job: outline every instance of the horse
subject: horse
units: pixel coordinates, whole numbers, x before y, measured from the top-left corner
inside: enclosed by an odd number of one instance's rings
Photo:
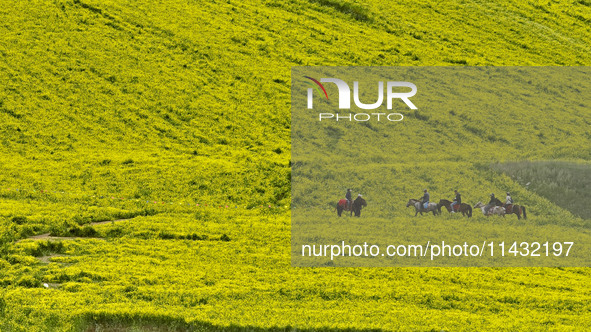
[[[361,211],[363,207],[367,207],[367,202],[360,196],[353,201],[353,202],[351,206],[352,213],[354,213],[355,217],[360,217]]]
[[[506,209],[506,214],[516,214],[519,221],[521,218],[521,214],[523,214],[523,218],[527,220],[526,208],[523,206],[515,204],[505,204],[502,206]]]
[[[468,216],[468,218],[472,217],[472,208],[469,204],[463,203],[459,204],[461,205],[456,204],[453,209],[457,212],[461,212],[463,216]],[[448,200],[442,199],[441,199],[438,205],[438,210],[440,214],[441,212],[441,207],[443,206],[451,213],[452,210],[451,205],[452,202]]]
[[[476,208],[480,208],[482,211],[483,215],[488,216],[495,214],[498,215],[505,217],[505,213],[506,213],[505,209],[501,206],[495,206],[490,208],[487,215],[486,211],[485,213],[485,209],[486,205],[481,202],[479,202],[474,206],[475,210]]]
[[[521,214],[523,214],[523,218],[527,220],[527,216],[525,207],[523,206],[518,205],[514,204],[505,204],[497,198],[495,198],[495,205],[497,206],[501,206],[506,209],[506,214],[516,214],[519,221],[521,218]]]
[[[421,215],[423,215],[423,212],[433,212],[433,215],[437,215],[439,213],[440,215],[440,210],[438,210],[438,204],[434,203],[429,203],[427,209],[425,209],[421,200],[414,199],[410,199],[405,207],[414,206],[416,211],[415,216],[416,217],[420,211]]]
[[[347,199],[342,199],[340,200],[339,200],[335,208],[339,217],[341,216],[343,211],[350,211],[352,216],[353,211],[352,206],[352,204],[349,205]]]

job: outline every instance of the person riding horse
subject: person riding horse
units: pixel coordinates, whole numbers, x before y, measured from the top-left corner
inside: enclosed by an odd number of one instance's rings
[[[497,205],[502,205],[504,209],[505,207],[506,213],[507,214],[513,214],[517,215],[519,221],[520,220],[522,215],[524,219],[527,219],[527,216],[526,207],[522,205],[515,204],[514,201],[509,192],[505,193],[507,194],[506,199],[504,205],[501,201],[497,202]]]
[[[509,192],[507,192],[506,200],[504,205],[505,209],[506,207],[507,213],[511,213],[512,207],[514,202]]]
[[[459,190],[454,190],[455,196],[454,200],[453,201],[450,206],[451,208],[451,212],[454,213],[455,213],[454,207],[457,206],[455,205],[461,206],[461,194],[457,191]]]
[[[485,215],[486,214],[488,214],[489,210],[493,207],[497,206],[496,205],[497,200],[494,194],[495,193],[491,193],[490,198],[491,198],[489,202],[484,208]]]
[[[422,206],[425,210],[428,208],[430,199],[430,196],[427,190],[428,189],[424,189],[424,194],[421,200]]]
[[[347,191],[345,197],[347,200],[347,209],[350,209],[353,201],[352,200],[352,193],[351,189],[347,189]]]
[[[506,200],[505,204],[513,204],[513,200],[509,192],[507,192]]]
[[[441,213],[441,208],[444,207],[451,213],[453,209],[460,213],[464,216],[472,217],[472,208],[469,204],[463,203],[461,201],[461,196],[460,198],[460,203],[455,205],[455,208],[452,208],[452,204],[453,202],[445,199],[441,199],[437,205],[438,212]]]

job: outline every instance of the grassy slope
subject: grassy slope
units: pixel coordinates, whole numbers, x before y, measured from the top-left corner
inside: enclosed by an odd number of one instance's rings
[[[587,163],[575,163],[544,161],[542,162],[523,162],[501,163],[493,165],[495,169],[506,173],[519,184],[540,195],[547,198],[558,205],[585,219],[591,219],[591,207],[585,202],[590,192],[591,182],[591,166]]]
[[[167,1],[162,3],[91,1],[22,2],[0,9],[2,38],[0,45],[0,79],[5,83],[0,91],[0,161],[3,171],[0,180],[3,187],[60,190],[96,196],[113,194],[140,199],[223,202],[254,206],[262,203],[285,204],[289,201],[289,97],[290,65],[588,65],[591,9],[582,1],[573,5],[517,3],[513,5],[461,2],[450,5],[431,2],[373,3],[361,7],[328,0],[324,1],[206,2]],[[10,328],[25,328],[31,324],[67,327],[70,321],[62,318],[101,312],[108,320],[157,319],[163,316],[210,322],[217,325],[322,327],[447,329],[495,327],[579,327],[589,321],[588,269],[449,269],[315,270],[289,268],[289,217],[286,213],[264,214],[241,211],[224,213],[153,207],[127,202],[112,203],[90,198],[67,198],[34,194],[3,194],[2,224],[13,230],[14,237],[61,227],[63,220],[86,222],[94,217],[117,218],[126,213],[156,215],[138,218],[110,233],[111,224],[98,230],[115,237],[105,243],[99,240],[79,241],[45,251],[67,255],[64,261],[41,266],[30,254],[42,254],[34,243],[7,247],[13,253],[2,261],[0,321]],[[208,241],[160,240],[162,233],[207,235]],[[580,156],[566,142],[562,158],[589,158],[589,154]],[[41,281],[62,284],[61,289],[48,291],[36,287]],[[14,216],[27,216],[26,224],[14,226]],[[487,139],[460,129],[476,143]],[[487,179],[473,190],[496,185]],[[216,241],[223,232],[233,239],[229,242]],[[583,129],[575,127],[571,131],[582,135]]]

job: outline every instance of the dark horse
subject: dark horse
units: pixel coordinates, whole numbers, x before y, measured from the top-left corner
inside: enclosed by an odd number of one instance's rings
[[[336,206],[336,210],[339,217],[341,216],[343,211],[351,211],[352,213],[352,205],[350,206],[349,207],[347,199],[343,199],[339,200]]]
[[[341,216],[343,211],[350,211],[350,216],[351,214],[352,216],[354,212],[356,217],[360,217],[361,211],[362,208],[367,206],[367,205],[366,201],[362,198],[361,197],[357,197],[353,202],[350,207],[348,206],[347,201],[348,200],[344,199],[339,200],[336,206],[337,213],[339,217]]]
[[[526,208],[523,206],[515,204],[505,204],[501,202],[498,198],[495,198],[495,202],[496,206],[501,206],[505,208],[506,212],[506,214],[516,214],[519,220],[521,219],[521,215],[523,214],[523,218],[527,220]]]
[[[469,204],[463,203],[459,205],[456,204],[453,209],[457,212],[461,212],[463,216],[468,216],[469,218],[472,217],[472,208]],[[441,207],[444,206],[451,214],[451,201],[443,199],[441,199],[438,205],[438,209],[440,214],[441,212]]]

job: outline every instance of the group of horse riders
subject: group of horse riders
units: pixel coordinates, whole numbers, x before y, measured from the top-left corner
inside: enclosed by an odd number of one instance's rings
[[[463,204],[460,192],[457,189],[453,191],[455,195],[452,202],[443,199],[438,203],[430,203],[430,195],[427,189],[424,189],[423,197],[419,200],[411,199],[407,206],[415,205],[416,211],[415,215],[419,213],[428,212],[433,212],[433,214],[441,214],[441,207],[446,207],[450,213],[462,212],[462,215],[472,216],[472,207],[468,204]],[[489,203],[485,206],[479,202],[473,207],[482,209],[484,215],[499,214],[504,216],[506,214],[516,214],[519,220],[522,214],[526,218],[526,212],[524,206],[515,205],[510,193],[507,191],[504,203],[495,197],[494,193],[491,194]],[[345,196],[345,200],[341,199],[337,205],[337,212],[340,217],[342,210],[354,212],[356,216],[360,216],[361,208],[367,206],[366,202],[360,193],[354,201],[352,198],[352,190],[348,188]],[[497,206],[502,206],[498,212]]]
[[[455,196],[452,203],[450,205],[451,209],[451,213],[455,213],[455,206],[460,206],[462,202],[461,195],[457,189],[454,192]],[[497,199],[494,193],[491,193],[489,203],[485,206],[484,210],[486,215],[488,215],[491,208],[497,205]],[[424,193],[421,202],[423,208],[427,210],[429,203],[430,199],[430,195],[427,189],[424,189]],[[505,202],[503,206],[509,208],[513,205],[514,201],[509,192],[506,193],[506,198]]]

